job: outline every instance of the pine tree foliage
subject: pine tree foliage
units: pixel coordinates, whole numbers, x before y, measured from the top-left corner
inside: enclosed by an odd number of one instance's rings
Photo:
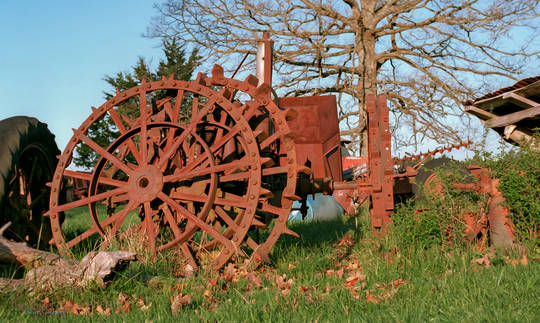
[[[198,50],[194,49],[188,56],[182,44],[177,38],[168,38],[163,41],[162,48],[165,58],[160,61],[154,72],[151,67],[143,57],[139,57],[137,63],[132,67],[132,71],[126,72],[119,72],[113,75],[108,75],[103,78],[114,90],[109,92],[104,92],[106,100],[113,98],[116,93],[116,89],[124,91],[141,83],[144,79],[148,81],[153,81],[160,80],[163,76],[167,77],[174,75],[175,79],[182,80],[190,80],[202,57],[198,56]],[[93,123],[88,132],[88,137],[93,140],[102,147],[107,147],[112,143],[114,138],[118,138],[119,132],[111,119],[108,115],[99,121]],[[94,150],[83,144],[76,147],[76,155],[74,159],[74,164],[79,167],[88,168],[92,167],[98,160],[99,156]],[[129,117],[137,115],[139,107],[138,102],[134,101],[119,107],[117,113]],[[187,120],[190,117],[188,113],[190,109],[183,109],[186,113],[182,117]],[[159,100],[164,93],[158,93],[152,100]],[[188,100],[183,104],[189,104]]]

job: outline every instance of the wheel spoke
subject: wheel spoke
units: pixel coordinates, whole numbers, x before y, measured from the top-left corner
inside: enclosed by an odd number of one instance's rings
[[[240,172],[228,174],[229,175],[220,176],[220,182],[237,181],[247,180],[250,176],[250,172],[246,171],[247,172]]]
[[[31,168],[30,175],[29,175],[27,183],[28,187],[32,188],[33,186],[33,181],[35,173],[38,160],[38,159],[36,155],[33,159]]]
[[[179,122],[179,115],[181,107],[181,104],[183,100],[184,91],[185,90],[181,89],[177,91],[177,94],[173,111],[173,115],[171,117],[171,122]],[[175,119],[173,121],[173,117],[174,116]]]
[[[93,178],[92,174],[82,172],[67,170],[64,171],[64,176],[91,181]],[[121,187],[126,186],[127,182],[116,180],[110,178],[102,177],[98,177],[98,182],[102,184],[109,185],[117,187]]]
[[[202,169],[185,172],[183,171],[176,174],[165,176],[164,179],[165,182],[176,182],[188,178],[192,178],[209,174],[214,173],[222,172],[233,169],[233,170],[241,167],[245,167],[251,165],[247,162],[242,162],[236,161],[233,163],[224,164],[213,166],[207,167]]]
[[[192,255],[188,245],[185,241],[184,243],[181,244],[181,249],[184,255],[187,259],[188,264],[190,264],[193,268],[195,271],[198,267],[195,260]]]
[[[165,145],[163,148],[163,156],[164,152],[169,150],[174,141],[175,129],[169,129],[167,132],[167,133],[164,140],[165,140]]]
[[[164,154],[161,158],[157,166],[161,169],[163,170],[167,164],[166,164],[177,151],[178,147],[182,144],[184,140],[187,136],[193,129],[194,128],[194,124],[192,123],[186,128],[184,130],[180,135],[175,138],[173,144],[166,150],[165,150]]]
[[[273,174],[287,173],[289,168],[286,166],[279,166],[277,167],[267,168],[262,170],[262,176],[275,175]]]
[[[260,144],[261,150],[262,150],[269,146],[270,144],[280,138],[280,134],[278,131],[267,138]]]
[[[178,212],[182,213],[189,221],[191,221],[198,227],[205,232],[209,234],[215,239],[219,241],[228,248],[232,245],[231,241],[222,236],[217,230],[187,210],[175,201],[168,196],[161,192],[158,195],[159,198],[170,206]]]
[[[126,208],[112,216],[107,218],[98,225],[95,224],[90,228],[67,243],[68,248],[70,248],[77,244],[93,235],[101,232],[102,233],[99,227],[99,226],[103,227],[109,225],[125,212],[124,211],[128,209],[127,205]],[[132,210],[126,211],[126,215],[128,212]]]
[[[108,111],[112,119],[116,126],[119,130],[122,135],[124,135],[127,131],[124,126],[114,109],[112,109],[112,108]],[[132,140],[132,138],[129,138],[127,143],[129,149],[135,158],[138,164],[141,166],[142,162],[140,154]]]
[[[209,197],[206,195],[198,195],[181,192],[175,191],[176,192],[171,192],[170,196],[175,199],[187,202],[201,202],[203,203],[209,200]],[[226,206],[229,206],[243,208],[248,208],[248,202],[240,199],[236,200],[216,197],[214,204]]]
[[[199,119],[197,118],[198,114],[199,96],[198,94],[194,94],[193,96],[192,103],[192,114],[191,116],[192,120]]]
[[[172,213],[171,212],[169,206],[165,204],[162,208],[162,210],[165,216],[165,218],[174,234],[176,238],[176,239],[180,239],[182,233],[177,224]]]
[[[111,231],[111,235],[114,235],[119,229],[121,225],[129,213],[130,212],[137,207],[137,203],[130,201],[120,212],[114,215],[107,219],[107,220],[111,219],[109,222],[115,221],[113,227]],[[108,224],[103,224],[106,225]]]
[[[147,161],[148,156],[147,155],[147,112],[146,91],[142,88],[139,96],[140,124],[141,131],[140,134],[140,143],[141,161],[141,165],[145,165]]]
[[[233,127],[229,132],[218,141],[217,140],[214,142],[210,148],[211,152],[214,154],[228,142],[233,137],[238,133],[240,129],[237,127]],[[185,169],[189,170],[193,169],[199,165],[206,160],[208,156],[205,151],[205,153],[201,155],[201,157],[194,161],[192,164],[186,165]]]
[[[234,220],[220,207],[222,206],[216,206],[215,209],[216,214],[222,219],[223,219],[225,223],[229,226],[230,229],[236,231],[238,230],[238,226]]]
[[[154,230],[153,215],[153,211],[150,205],[150,202],[145,202],[144,205],[144,222],[146,230],[146,233],[148,237],[148,240],[150,251],[154,259],[156,256],[156,248]]]
[[[80,130],[74,129],[75,136],[89,146],[95,151],[127,174],[130,175],[132,174],[132,170],[125,164],[120,160],[100,146],[91,139],[84,135]]]
[[[48,213],[56,213],[64,211],[81,206],[83,205],[100,201],[112,196],[119,195],[127,192],[127,189],[125,187],[121,187],[105,192],[101,193],[88,197],[82,199],[57,206],[51,209]]]

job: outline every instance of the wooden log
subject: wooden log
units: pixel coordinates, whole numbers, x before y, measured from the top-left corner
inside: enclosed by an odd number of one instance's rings
[[[137,254],[129,251],[109,251],[89,252],[80,262],[64,258],[52,253],[31,248],[22,242],[15,242],[4,238],[3,233],[11,223],[7,223],[0,230],[0,262],[26,266],[31,268],[23,279],[0,279],[0,291],[23,288],[31,290],[48,288],[71,287],[81,287],[93,282],[104,286],[113,277],[115,272],[122,270],[130,262],[136,260]]]

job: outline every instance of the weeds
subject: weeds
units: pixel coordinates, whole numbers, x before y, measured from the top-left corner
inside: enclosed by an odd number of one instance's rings
[[[540,241],[538,239],[538,231],[540,227],[540,152],[531,150],[530,147],[515,151],[507,152],[498,156],[483,155],[477,156],[476,161],[489,168],[492,172],[493,176],[500,179],[499,189],[506,198],[506,203],[505,207],[509,209],[518,234],[521,240],[529,240],[538,246]],[[538,143],[540,136],[536,136]]]

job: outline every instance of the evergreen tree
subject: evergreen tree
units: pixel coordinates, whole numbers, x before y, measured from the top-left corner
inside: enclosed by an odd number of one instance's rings
[[[168,77],[173,74],[177,80],[188,80],[192,79],[193,72],[200,62],[202,57],[198,56],[198,50],[194,49],[188,57],[180,42],[175,38],[163,40],[162,47],[165,58],[159,62],[156,72],[153,72],[143,57],[140,57],[131,72],[118,72],[113,76],[107,75],[104,79],[114,90],[110,92],[104,92],[105,96],[107,100],[113,97],[117,90],[124,91],[141,83],[143,79],[150,81],[160,80],[163,76]],[[110,145],[114,139],[120,135],[110,116],[106,115],[102,120],[93,123],[89,129],[88,136],[102,147],[106,147]],[[87,168],[91,168],[98,160],[100,156],[86,145],[82,144],[77,147],[74,162],[76,166]],[[138,103],[132,101],[132,104],[124,104],[117,112],[120,114],[124,114],[129,117],[137,114],[139,108]],[[183,116],[188,119],[189,115]],[[159,96],[154,99],[158,100]]]

